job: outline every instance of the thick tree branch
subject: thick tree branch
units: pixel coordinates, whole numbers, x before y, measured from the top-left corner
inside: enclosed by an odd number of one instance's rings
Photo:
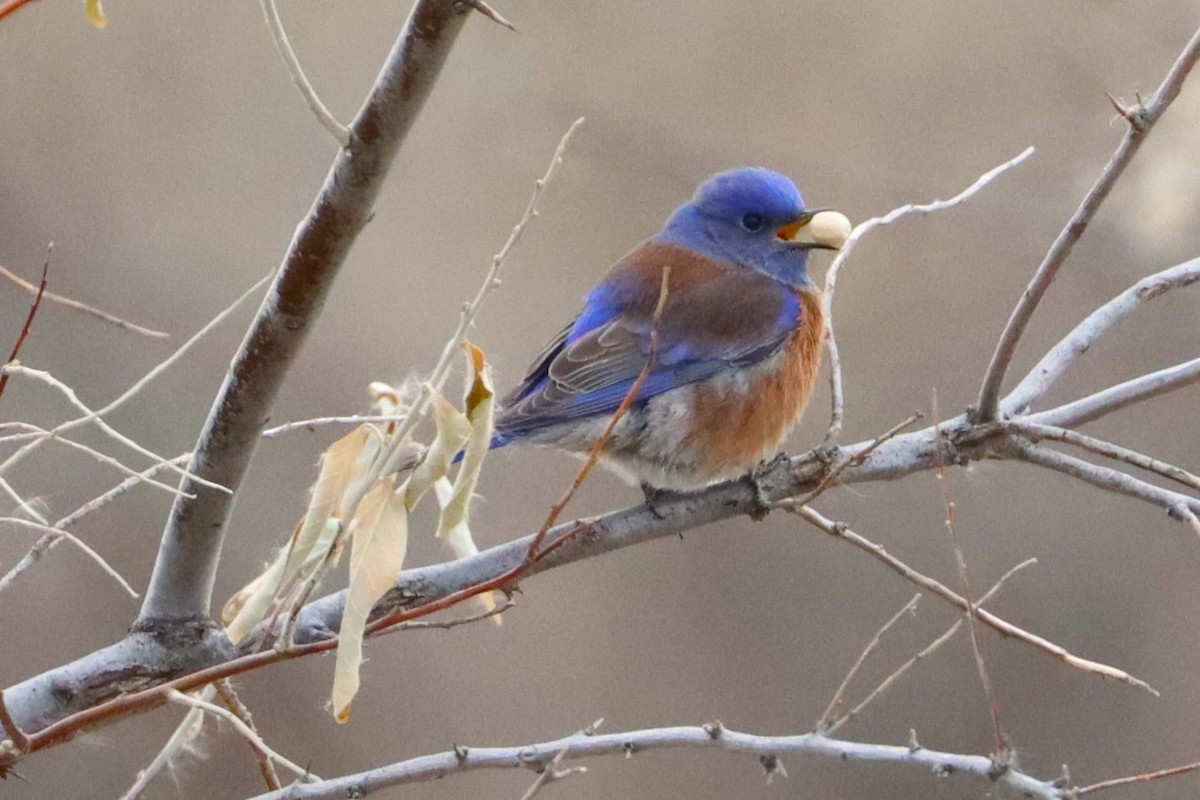
[[[189,471],[235,490],[241,483],[277,393],[295,357],[319,315],[326,296],[355,239],[369,219],[393,159],[430,92],[470,8],[452,0],[418,0],[365,103],[351,125],[351,141],[338,154],[312,209],[298,228],[277,275],[234,360],[197,443]],[[145,628],[155,620],[207,618],[222,541],[234,498],[185,479],[181,488],[195,498],[176,501],[166,527],[139,622]]]
[[[307,605],[298,616],[295,651],[254,653],[257,636],[247,637],[240,654],[230,648],[226,639],[200,622],[190,628],[173,628],[171,640],[142,632],[63,667],[45,672],[7,690],[4,696],[15,723],[32,736],[34,751],[68,740],[83,729],[164,704],[170,689],[191,690],[214,680],[331,648],[340,622],[345,593],[336,593]],[[841,468],[838,483],[890,480],[937,466],[936,436],[944,436],[952,464],[965,464],[972,460],[1017,458],[1064,470],[1089,483],[1155,503],[1166,508],[1195,509],[1193,500],[1102,468],[1048,451],[1032,454],[1019,451],[1020,442],[1001,425],[971,425],[965,416],[884,441],[874,439],[841,448],[836,468],[823,451],[777,463],[758,478],[760,491],[772,502],[803,495],[821,485],[831,469]],[[718,485],[698,493],[660,497],[652,510],[643,504],[597,518],[564,524],[549,533],[546,540],[562,542],[527,567],[522,577],[754,511],[760,506],[755,486],[744,480]],[[440,599],[476,587],[524,563],[532,534],[458,561],[405,571],[396,585],[373,611],[374,619],[407,608],[415,613]]]
[[[1133,108],[1118,107],[1129,124],[1124,137],[1097,180],[1051,246],[1013,311],[1001,335],[983,379],[977,404],[976,419],[981,422],[994,421],[999,413],[999,399],[1005,375],[1021,337],[1038,305],[1097,211],[1127,167],[1152,128],[1178,95],[1186,79],[1200,57],[1200,28],[1194,34],[1150,100]]]

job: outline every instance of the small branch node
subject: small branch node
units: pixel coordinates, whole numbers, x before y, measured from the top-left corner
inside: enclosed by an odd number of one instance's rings
[[[1116,111],[1137,133],[1144,133],[1151,127],[1152,121],[1139,93],[1135,93],[1136,103],[1128,106],[1106,90],[1105,94]]]
[[[453,746],[453,751],[456,759],[460,765],[465,764],[468,759],[470,751],[468,747],[455,744]]]
[[[725,730],[723,723],[719,720],[715,720],[710,723],[705,723],[702,727],[707,735],[714,740],[719,739]]]
[[[915,729],[910,729],[908,743],[907,745],[910,753],[915,753],[923,749],[917,738]]]

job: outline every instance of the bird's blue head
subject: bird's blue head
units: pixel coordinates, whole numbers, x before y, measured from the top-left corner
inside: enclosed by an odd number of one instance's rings
[[[684,246],[711,258],[729,261],[760,271],[790,285],[809,285],[807,258],[809,249],[832,249],[829,245],[791,241],[801,227],[808,223],[815,212],[806,209],[804,199],[794,183],[784,175],[762,168],[740,168],[714,175],[701,184],[691,201],[681,206],[672,214],[662,232],[655,237],[656,241]]]

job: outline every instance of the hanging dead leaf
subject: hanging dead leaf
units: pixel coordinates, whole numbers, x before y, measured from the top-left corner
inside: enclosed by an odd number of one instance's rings
[[[321,563],[328,548],[340,525],[334,516],[351,481],[360,473],[369,443],[379,440],[365,424],[332,444],[322,456],[318,477],[313,486],[305,516],[298,525],[288,545],[261,575],[244,588],[227,603],[223,613],[234,612],[233,618],[227,622],[227,635],[235,644],[266,617],[284,587],[295,578],[305,574],[303,567]]]
[[[404,499],[407,487],[402,485],[399,490],[393,491],[391,478],[376,483],[363,498],[348,531],[351,541],[349,582],[340,630],[331,698],[335,716],[340,723],[348,722],[352,703],[360,685],[359,670],[363,656],[363,634],[371,608],[390,588],[400,573],[407,545],[407,511]]]

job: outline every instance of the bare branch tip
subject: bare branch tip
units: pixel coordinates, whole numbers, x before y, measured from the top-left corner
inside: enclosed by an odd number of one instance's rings
[[[465,5],[481,14],[492,21],[514,32],[519,33],[519,30],[506,18],[497,11],[484,0],[467,0]]]

